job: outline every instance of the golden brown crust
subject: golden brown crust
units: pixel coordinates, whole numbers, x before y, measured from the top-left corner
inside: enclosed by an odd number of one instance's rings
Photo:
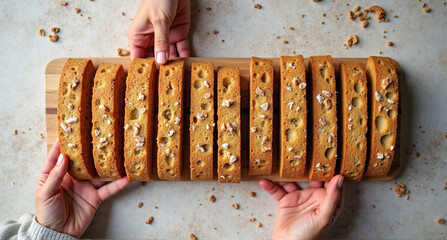
[[[273,60],[252,57],[250,67],[250,140],[249,175],[271,175],[272,167],[272,161],[273,151],[272,147],[273,137],[273,82],[274,78],[273,73]]]
[[[368,79],[369,97],[371,104],[370,114],[371,118],[369,126],[370,131],[369,142],[369,152],[367,168],[365,172],[365,176],[374,177],[381,177],[386,176],[390,168],[394,158],[396,143],[398,119],[399,93],[398,87],[399,83],[394,62],[391,58],[385,57],[370,57],[367,62],[366,69]]]
[[[90,132],[92,127],[91,114],[92,89],[95,70],[91,60],[87,59],[68,59],[62,71],[59,85],[58,106],[58,136],[60,143],[61,153],[65,153],[70,161],[68,171],[73,178],[80,180],[93,179],[96,175],[92,154],[92,140]]]
[[[296,56],[281,56],[280,61],[281,82],[280,118],[280,131],[281,137],[279,173],[281,178],[297,178],[304,177],[306,165],[307,153],[307,102],[306,97],[307,89],[305,65],[303,57],[300,55]]]
[[[158,147],[157,156],[157,165],[158,175],[160,179],[171,180],[180,180],[182,175],[182,144],[183,121],[176,122],[175,118],[180,118],[182,121],[183,113],[183,92],[184,70],[184,60],[177,60],[175,61],[170,61],[166,64],[160,66],[159,81],[159,99],[158,126],[157,143]]]
[[[124,146],[123,137],[124,107],[125,76],[123,68],[121,64],[106,64],[102,63],[99,67],[96,73],[94,81],[92,103],[92,122],[93,156],[97,172],[100,177],[119,179],[125,175],[123,159],[123,150]]]
[[[218,80],[217,84],[218,92],[218,163],[218,178],[220,183],[239,183],[241,179],[241,133],[240,129],[241,123],[240,116],[240,79],[239,68],[235,67],[222,67],[218,69]]]
[[[312,163],[309,168],[310,176],[310,180],[324,181],[329,180],[333,177],[335,170],[337,154],[337,118],[336,105],[336,83],[334,67],[331,56],[315,56],[309,58],[309,68],[312,75],[312,108],[313,112],[312,119],[313,124],[312,131],[313,138],[312,149]]]
[[[214,118],[214,63],[192,63],[191,79],[190,132],[190,174],[192,180],[213,180],[213,146]]]
[[[136,58],[131,63],[129,67],[126,83],[125,115],[124,130],[124,147],[125,167],[127,176],[130,180],[143,181],[150,180],[153,167],[153,153],[154,143],[153,139],[155,123],[154,118],[155,92],[156,82],[155,73],[156,69],[154,59],[146,59]]]
[[[341,133],[342,137],[341,148],[342,157],[341,162],[340,173],[349,181],[360,181],[364,171],[366,159],[367,143],[366,135],[368,115],[367,108],[367,90],[366,71],[363,63],[355,62],[343,62],[340,64],[341,102],[341,110],[342,114],[341,127]]]

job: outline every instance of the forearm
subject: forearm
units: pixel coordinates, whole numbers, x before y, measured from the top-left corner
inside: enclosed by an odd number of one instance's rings
[[[54,231],[39,224],[33,216],[28,214],[24,214],[16,221],[5,221],[0,223],[0,239],[55,239],[68,240],[77,239],[69,235]]]

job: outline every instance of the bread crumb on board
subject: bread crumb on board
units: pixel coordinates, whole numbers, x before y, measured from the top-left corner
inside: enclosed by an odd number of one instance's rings
[[[145,222],[147,224],[151,224],[153,221],[153,217],[151,216],[147,218]]]
[[[348,39],[346,43],[347,46],[351,47],[352,45],[356,45],[358,43],[358,39],[356,35],[355,34],[351,34]]]
[[[256,218],[251,218],[250,217],[249,222],[255,222],[256,220]]]
[[[130,51],[120,48],[118,48],[117,51],[117,55],[120,56],[128,56],[130,55]]]
[[[431,8],[424,8],[424,12],[427,13],[431,12]]]
[[[387,42],[387,46],[393,46],[394,45],[393,42],[389,41]]]
[[[210,7],[206,7],[206,11],[211,11],[213,9]]]
[[[237,203],[233,204],[232,203],[232,208],[235,209],[239,209],[239,204],[235,204]]]
[[[16,128],[14,131],[14,135],[17,135],[18,132]]]
[[[139,202],[137,206],[139,208],[141,208],[144,204],[141,202]]]
[[[259,4],[255,4],[252,6],[256,9],[260,9],[263,7]]]
[[[372,203],[371,208],[375,208],[377,207],[373,204]]]
[[[53,42],[57,42],[59,38],[59,36],[55,34],[53,35],[48,35],[49,39],[49,41]]]
[[[289,41],[288,40],[284,40],[283,43],[284,44],[289,44]]]
[[[214,31],[213,29],[213,34],[217,35],[219,32],[216,28]]]
[[[52,27],[51,30],[53,33],[58,33],[60,30],[60,28],[56,27]]]
[[[59,1],[59,4],[62,6],[66,6],[69,4],[65,1]]]
[[[260,222],[258,222],[257,227],[260,228],[262,227],[262,223]]]
[[[73,9],[75,10],[75,13],[80,13],[82,11],[80,10],[82,9],[78,8]]]
[[[256,193],[254,192],[250,192],[250,196],[252,197],[256,197]]]
[[[445,219],[443,218],[438,218],[440,217],[436,218],[435,222],[436,220],[436,223],[440,224],[444,224],[445,223]]]
[[[191,240],[197,240],[197,237],[192,233],[189,235],[190,239]]]
[[[46,35],[44,30],[43,29],[39,29],[38,33],[39,33],[40,36],[45,36]]]
[[[209,199],[210,202],[215,202],[216,200],[215,196],[213,195],[211,195]]]
[[[404,184],[395,182],[395,187],[394,189],[396,196],[401,197],[403,196],[407,201],[409,199],[409,195],[410,191],[408,190],[406,185]]]

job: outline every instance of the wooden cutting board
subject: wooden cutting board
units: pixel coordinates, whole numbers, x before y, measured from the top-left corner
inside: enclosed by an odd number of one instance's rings
[[[248,129],[249,123],[249,74],[250,58],[192,58],[183,58],[185,61],[185,105],[189,110],[190,79],[190,71],[192,62],[214,62],[215,71],[218,67],[225,66],[236,66],[240,68],[241,86],[241,129]],[[45,91],[47,150],[48,152],[57,137],[57,109],[58,85],[62,69],[67,59],[68,58],[59,58],[49,62],[45,71]],[[280,179],[278,170],[279,144],[278,130],[279,132],[279,117],[278,113],[279,106],[279,81],[277,81],[279,74],[279,58],[272,58],[274,65],[275,82],[274,91],[274,96],[278,96],[274,101],[274,139],[273,148],[274,154],[272,176],[248,176],[248,156],[249,150],[248,131],[241,131],[242,143],[242,181],[252,181],[264,178],[276,181],[308,181],[308,178],[290,179]],[[398,128],[398,135],[396,146],[396,153],[390,171],[386,177],[375,178],[363,177],[362,181],[384,181],[393,179],[399,173],[400,167],[400,129]],[[130,58],[92,58],[93,63],[96,69],[102,63],[109,63],[122,64],[127,73],[130,62]],[[184,153],[182,181],[190,181],[189,156],[189,147],[184,147]],[[367,58],[334,58],[333,61],[337,72],[341,61],[358,61],[366,64]],[[183,133],[185,146],[189,146],[189,133]],[[189,131],[189,121],[185,121],[184,131]],[[186,109],[184,119],[189,119],[189,111]],[[214,172],[214,178],[217,182],[217,168],[215,167]],[[154,180],[159,180],[156,175],[156,171],[153,172]],[[402,74],[399,74],[400,80],[400,85],[402,82]],[[305,60],[307,66],[308,59]],[[215,162],[214,166],[218,166]]]

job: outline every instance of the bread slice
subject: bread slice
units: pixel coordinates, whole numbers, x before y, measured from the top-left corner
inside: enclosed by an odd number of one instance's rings
[[[159,81],[159,99],[158,126],[157,143],[158,147],[157,156],[157,165],[158,175],[160,179],[171,180],[180,180],[182,175],[182,149],[183,143],[182,139],[183,123],[183,92],[184,70],[184,60],[177,60],[175,61],[170,61],[166,64],[160,66]]]
[[[192,180],[213,180],[213,134],[215,125],[214,120],[214,63],[192,63],[191,79],[190,130],[190,174]]]
[[[279,173],[281,178],[297,178],[304,177],[305,173],[307,153],[307,101],[306,99],[307,89],[306,73],[304,60],[302,55],[296,56],[281,56],[280,61],[280,93],[280,138],[281,142],[280,149]]]
[[[365,174],[365,176],[374,177],[381,177],[386,176],[390,168],[394,158],[397,134],[398,120],[399,92],[399,83],[394,62],[391,58],[385,57],[369,57],[366,66],[366,71],[368,80],[369,98],[371,103],[369,127],[371,130],[369,138],[369,160]]]
[[[69,58],[63,68],[59,84],[58,107],[58,136],[60,144],[61,153],[65,153],[70,161],[68,171],[71,176],[75,179],[82,180],[93,179],[96,175],[92,153],[92,138],[90,133],[92,128],[91,113],[92,93],[93,81],[95,74],[95,69],[90,59],[77,59]]]
[[[218,124],[218,178],[220,183],[239,183],[241,179],[241,132],[240,128],[241,124],[241,115],[240,108],[241,104],[240,85],[240,75],[238,67],[220,67],[218,70]]]
[[[100,177],[119,179],[125,175],[123,156],[123,150],[124,146],[123,137],[124,109],[125,79],[125,74],[121,64],[107,64],[103,63],[99,67],[96,73],[94,80],[92,103],[92,120],[93,126],[92,130],[93,146],[93,156],[96,169]]]
[[[152,59],[135,58],[131,63],[129,67],[126,83],[125,115],[124,130],[124,152],[126,173],[129,180],[146,181],[152,178],[151,174],[153,169],[153,149],[154,143],[153,139],[155,123],[154,122],[154,108],[156,80],[155,76],[156,70],[155,61]]]
[[[250,136],[249,140],[250,144],[249,169],[249,175],[271,175],[272,168],[273,154],[272,144],[273,140],[273,83],[274,79],[273,72],[273,60],[252,57],[250,67]]]
[[[312,162],[309,169],[310,180],[324,181],[329,180],[333,177],[335,171],[337,154],[337,137],[336,82],[334,67],[331,56],[314,56],[309,58],[309,67],[312,77],[312,127],[312,135],[313,139],[312,148]]]
[[[343,62],[340,64],[341,104],[341,151],[342,155],[340,173],[349,181],[360,181],[364,171],[366,159],[367,143],[366,133],[368,116],[367,107],[367,88],[366,73],[364,64],[357,62]]]

